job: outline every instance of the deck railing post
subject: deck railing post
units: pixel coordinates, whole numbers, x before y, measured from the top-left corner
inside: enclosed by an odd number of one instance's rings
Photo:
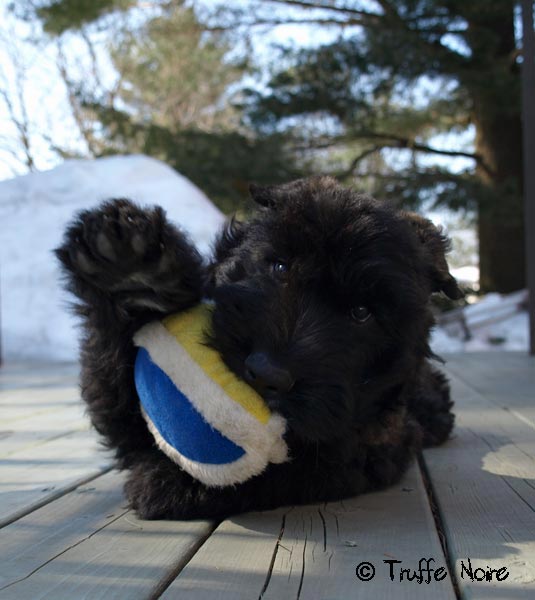
[[[522,18],[522,46],[523,50],[522,73],[522,109],[523,131],[523,155],[525,218],[526,259],[526,278],[528,291],[529,346],[530,354],[535,355],[535,42],[533,12],[533,0],[521,0]]]

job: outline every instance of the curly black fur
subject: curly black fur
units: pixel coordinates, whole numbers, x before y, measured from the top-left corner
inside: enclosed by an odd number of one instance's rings
[[[85,326],[81,349],[82,393],[94,425],[116,454],[119,467],[129,469],[126,492],[132,507],[144,518],[187,518],[223,516],[251,509],[266,509],[288,504],[337,499],[386,486],[398,480],[421,445],[439,444],[448,438],[453,425],[448,383],[430,364],[429,333],[433,320],[429,307],[430,293],[442,291],[455,298],[461,294],[444,261],[448,242],[430,222],[410,213],[403,213],[339,186],[330,178],[313,178],[275,187],[251,189],[252,196],[261,207],[248,222],[231,221],[216,242],[213,262],[206,266],[185,235],[167,221],[161,208],[141,209],[126,200],[114,200],[80,214],[67,231],[57,255],[63,265],[67,287],[79,300],[77,308]],[[211,341],[231,370],[246,379],[245,359],[253,353],[264,352],[291,374],[294,385],[288,391],[260,389],[272,409],[281,413],[288,421],[287,439],[292,461],[268,467],[264,473],[236,487],[208,488],[194,480],[157,449],[142,418],[133,380],[133,333],[146,322],[190,307],[205,295],[215,300]]]

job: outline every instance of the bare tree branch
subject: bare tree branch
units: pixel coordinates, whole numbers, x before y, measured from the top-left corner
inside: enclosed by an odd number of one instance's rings
[[[399,18],[399,17],[398,13],[393,5],[387,0],[377,0],[378,4],[380,5],[384,12],[384,14],[392,17]]]
[[[36,169],[31,139],[31,124],[27,109],[27,99],[25,94],[26,80],[26,68],[16,51],[7,41],[3,39],[4,52],[8,55],[12,65],[14,73],[14,80],[11,86],[3,68],[0,65],[0,96],[6,109],[11,123],[14,127],[17,134],[18,146],[24,157],[22,161],[28,170],[32,171]],[[12,150],[4,145],[3,148],[19,160],[20,160],[20,154]]]
[[[94,46],[92,41],[90,37],[87,32],[86,28],[82,27],[80,30],[80,36],[84,41],[88,50],[91,62],[91,70],[93,78],[96,84],[100,88],[102,88],[98,66],[98,62]]]
[[[379,148],[391,148],[408,149],[413,151],[455,157],[465,157],[473,160],[489,173],[492,172],[480,154],[458,150],[444,150],[420,143],[412,139],[394,134],[367,131],[353,134],[353,138],[366,139],[381,139],[385,142],[378,144]]]
[[[382,14],[352,8],[329,5],[312,1],[300,0],[262,0],[268,2],[296,7],[304,9],[313,9],[322,10],[343,16],[351,16],[360,18],[354,18],[352,24],[346,19],[344,22],[349,25],[376,26],[387,26],[387,18],[394,19],[400,26],[406,22],[417,22],[428,16],[423,15],[401,19],[396,9],[395,4],[388,0],[376,0],[383,10]],[[435,33],[440,33],[444,34],[449,33],[458,34],[466,31],[466,27],[458,28],[449,28],[443,25],[435,25],[428,27],[419,27],[412,31],[416,32]],[[323,22],[319,18],[318,23]],[[435,15],[427,15],[431,17]]]
[[[361,20],[356,18],[347,19],[343,20],[334,18],[311,18],[295,19],[283,18],[277,19],[257,18],[253,20],[241,21],[236,22],[231,25],[209,26],[207,25],[203,27],[203,30],[212,32],[225,31],[232,31],[239,27],[246,27],[269,26],[274,27],[282,25],[313,25],[346,27],[369,25]]]
[[[68,73],[68,67],[62,43],[59,37],[56,43],[57,51],[57,65],[59,74],[65,86],[69,103],[72,113],[74,119],[91,155],[96,157],[99,152],[99,145],[93,134],[91,127],[87,125],[86,120],[84,117],[82,108],[76,94],[73,83]]]
[[[351,134],[330,139],[312,142],[307,146],[297,146],[293,149],[303,151],[312,149],[317,150],[331,148],[335,146],[339,146],[353,142],[358,139],[367,140],[384,140],[364,152],[353,160],[350,167],[348,167],[348,172],[354,170],[360,161],[370,155],[384,148],[390,148],[407,149],[419,152],[455,157],[465,157],[473,160],[479,164],[484,169],[488,170],[489,168],[479,154],[460,150],[444,150],[427,145],[416,141],[410,138],[384,132],[366,131],[352,132]]]
[[[311,0],[267,0],[268,2],[293,6],[309,9],[319,9],[346,15],[354,15],[373,20],[377,20],[381,19],[381,15],[375,13],[354,8],[323,4],[322,2],[318,2]]]
[[[339,172],[336,176],[342,179],[346,179],[352,175],[359,163],[367,157],[382,149],[383,146],[379,145],[376,145],[364,151],[359,155],[353,159],[348,168],[343,171]]]
[[[403,28],[405,32],[417,37],[429,47],[434,52],[439,51],[450,56],[458,56],[458,52],[438,41],[431,41],[424,38],[429,34],[444,35],[449,33],[454,34],[461,34],[467,31],[466,26],[451,29],[444,25],[433,24],[428,26],[423,26],[418,23],[426,15],[409,18],[401,18],[393,2],[389,0],[377,0],[383,11],[381,14],[344,6],[335,6],[312,0],[265,0],[268,2],[285,5],[308,10],[319,9],[335,14],[339,14],[343,19],[318,18],[317,20],[310,20],[311,23],[329,26],[336,25],[342,27],[352,27],[356,26],[390,28]],[[306,20],[295,19],[294,24],[306,24]],[[415,27],[408,27],[407,22],[415,23]],[[283,24],[274,21],[273,26]],[[287,23],[291,22],[282,20]]]

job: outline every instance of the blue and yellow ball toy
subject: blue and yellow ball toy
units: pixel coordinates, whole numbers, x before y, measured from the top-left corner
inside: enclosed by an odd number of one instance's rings
[[[288,460],[288,449],[283,437],[286,427],[285,421],[280,415],[272,414],[260,396],[249,386],[228,369],[217,352],[205,345],[204,340],[211,321],[210,305],[202,304],[189,310],[146,325],[135,334],[134,341],[138,349],[135,367],[135,383],[145,420],[160,449],[190,475],[208,486],[226,486],[240,483],[262,472],[269,463],[280,463]]]

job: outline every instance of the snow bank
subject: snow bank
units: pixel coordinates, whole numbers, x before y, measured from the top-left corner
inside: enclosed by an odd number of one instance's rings
[[[529,343],[529,330],[527,306],[527,293],[525,289],[511,294],[503,295],[496,293],[489,293],[478,301],[465,307],[462,311],[455,311],[458,317],[450,321],[446,312],[442,317],[442,326],[436,327],[432,334],[431,341],[431,347],[438,354],[452,352],[494,351],[499,350],[528,352]]]
[[[456,337],[448,335],[448,334],[442,327],[435,327],[431,334],[430,345],[433,352],[439,355],[450,353],[463,352],[465,345],[462,340]]]
[[[479,284],[479,278],[480,276],[479,267],[473,265],[469,265],[450,269],[451,275],[456,279],[459,284],[464,285],[469,285],[473,287],[477,284]]]
[[[0,183],[0,312],[3,357],[7,361],[22,359],[69,361],[77,358],[77,333],[74,319],[67,310],[69,300],[58,284],[59,273],[55,258],[50,251],[60,243],[65,225],[77,211],[97,205],[100,201],[113,197],[128,197],[142,204],[159,204],[166,210],[170,218],[185,230],[203,253],[208,253],[211,241],[224,220],[223,216],[201,191],[188,180],[157,160],[143,156],[107,157],[93,161],[71,160],[50,171],[31,174]]]

